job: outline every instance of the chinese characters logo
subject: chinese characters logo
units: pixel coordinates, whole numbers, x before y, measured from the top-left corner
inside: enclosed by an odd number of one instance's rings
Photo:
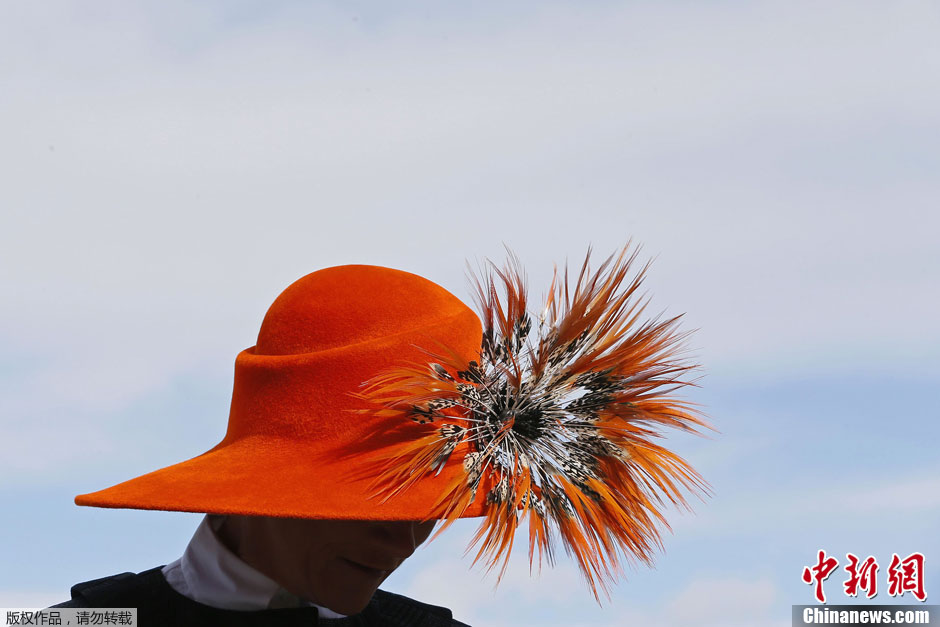
[[[924,555],[920,553],[913,553],[902,559],[894,552],[886,572],[887,586],[887,595],[897,598],[909,592],[918,600],[922,602],[927,599],[924,584]],[[870,599],[876,596],[878,589],[878,578],[879,564],[874,556],[869,556],[863,560],[851,553],[846,553],[847,563],[843,570],[849,574],[843,585],[844,594],[856,598],[861,590]],[[803,568],[802,581],[813,586],[816,600],[820,603],[827,603],[823,583],[836,571],[839,561],[820,548],[815,565]]]

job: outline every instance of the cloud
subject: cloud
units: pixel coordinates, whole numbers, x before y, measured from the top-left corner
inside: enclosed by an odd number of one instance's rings
[[[764,624],[771,619],[775,609],[779,609],[776,586],[767,579],[716,578],[691,581],[666,608],[667,624],[684,625],[690,624],[723,626]]]
[[[705,506],[698,508],[695,516],[677,516],[670,520],[673,530],[687,540],[700,536],[737,536],[744,534],[766,533],[768,528],[786,531],[791,537],[800,532],[813,531],[818,533],[843,526],[846,520],[863,520],[866,528],[880,524],[885,528],[913,525],[940,517],[940,470],[930,466],[888,473],[882,470],[876,477],[857,475],[850,481],[842,482],[832,479],[814,482],[812,473],[807,477],[794,471],[787,485],[768,485],[757,492],[740,486]]]
[[[892,517],[900,517],[940,515],[940,469],[932,468],[924,468],[881,480],[876,483],[857,486],[851,490],[842,490],[820,498],[832,503],[848,514],[869,516],[889,512]]]
[[[813,3],[700,5],[528,5],[527,15],[427,16],[411,7],[392,14],[324,7],[281,4],[241,22],[220,5],[167,4],[160,12],[118,3],[99,13],[65,2],[66,12],[16,7],[3,36],[6,56],[30,58],[29,71],[12,64],[2,69],[11,84],[2,165],[11,173],[1,259],[25,269],[3,280],[24,307],[4,311],[5,325],[34,345],[59,346],[79,332],[102,338],[105,323],[149,351],[194,340],[198,351],[243,344],[265,303],[291,280],[319,265],[363,259],[433,271],[459,291],[464,256],[499,253],[499,239],[511,241],[542,277],[551,260],[579,254],[590,240],[607,250],[633,234],[660,256],[653,275],[657,301],[689,311],[689,324],[703,328],[696,341],[712,366],[755,362],[777,368],[818,361],[816,350],[930,357],[938,342],[931,324],[940,305],[931,288],[939,254],[927,234],[936,230],[934,117],[940,91],[924,74],[935,60],[928,45],[938,18],[929,5],[840,2],[821,9]],[[908,324],[893,303],[904,303]]]

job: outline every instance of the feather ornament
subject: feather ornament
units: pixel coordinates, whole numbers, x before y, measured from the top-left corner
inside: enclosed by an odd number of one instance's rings
[[[707,494],[707,482],[685,461],[656,442],[666,427],[694,433],[709,427],[695,407],[674,397],[673,392],[694,383],[688,377],[696,367],[681,358],[683,335],[677,329],[678,318],[642,320],[647,301],[637,295],[648,265],[631,275],[638,253],[627,245],[591,272],[589,248],[573,287],[569,286],[567,265],[559,281],[557,267],[539,315],[533,321],[524,272],[512,252],[501,270],[490,261],[481,276],[471,275],[484,332],[479,359],[466,362],[444,347],[439,354],[429,354],[429,363],[390,368],[367,382],[359,397],[373,402],[381,414],[421,424],[420,435],[378,455],[376,487],[386,500],[441,469],[453,455],[462,455],[463,472],[441,496],[431,517],[443,519],[439,534],[473,503],[481,487],[487,490],[485,516],[469,547],[477,547],[476,559],[503,575],[520,525],[527,520],[529,564],[554,563],[558,541],[579,566],[597,600],[622,573],[623,559],[651,564],[656,550],[662,548],[658,525],[668,527],[663,511],[667,503],[688,508],[683,491]]]

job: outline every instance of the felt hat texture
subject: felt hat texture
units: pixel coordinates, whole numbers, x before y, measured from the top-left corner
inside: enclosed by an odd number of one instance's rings
[[[409,424],[356,411],[370,408],[370,404],[354,395],[368,379],[384,368],[404,363],[429,363],[428,354],[447,350],[467,360],[479,358],[482,334],[480,319],[471,309],[444,288],[415,274],[379,266],[346,265],[323,269],[298,279],[280,294],[265,315],[256,344],[236,356],[233,393],[226,435],[217,445],[201,455],[96,492],[76,496],[75,504],[87,506],[321,519],[418,520],[429,518],[446,486],[464,474],[459,450],[436,475],[429,475],[389,500],[378,498],[372,481],[374,458],[351,450],[367,442],[377,452],[408,437]],[[485,506],[485,489],[461,516],[481,516]]]

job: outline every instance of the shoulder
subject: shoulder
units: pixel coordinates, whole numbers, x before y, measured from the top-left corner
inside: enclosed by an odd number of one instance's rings
[[[78,583],[71,587],[71,600],[52,606],[56,608],[93,607],[106,607],[106,603],[100,602],[114,599],[117,593],[124,591],[129,587],[140,583],[140,575],[130,572],[126,572]]]
[[[373,599],[373,603],[381,612],[384,617],[399,622],[403,625],[420,625],[448,627],[470,627],[465,624],[454,619],[450,609],[421,602],[405,596],[381,590],[377,590]]]

